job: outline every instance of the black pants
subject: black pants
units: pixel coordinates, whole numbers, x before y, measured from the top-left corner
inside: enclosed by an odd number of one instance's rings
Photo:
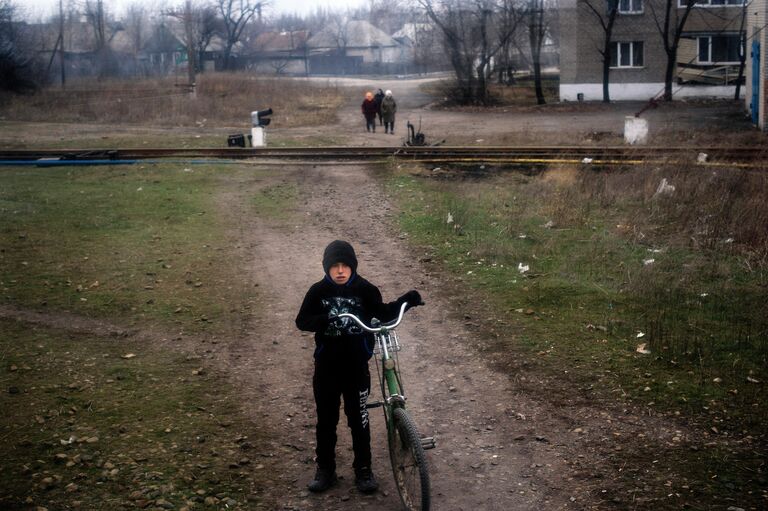
[[[376,128],[376,118],[375,114],[372,116],[365,116],[366,123],[366,127],[367,131],[371,131],[375,132]]]
[[[315,361],[315,370],[313,380],[313,387],[317,413],[316,439],[317,443],[316,452],[318,468],[335,470],[335,448],[337,440],[336,430],[339,419],[340,397],[344,397],[344,410],[352,436],[354,456],[353,468],[357,469],[371,466],[370,432],[368,411],[365,407],[370,391],[370,375],[367,363],[341,367],[335,365]]]

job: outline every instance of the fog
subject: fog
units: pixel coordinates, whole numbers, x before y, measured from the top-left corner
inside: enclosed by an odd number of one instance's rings
[[[269,0],[264,14],[275,15],[295,13],[302,15],[308,14],[320,7],[335,10],[342,10],[348,7],[355,7],[365,4],[366,0]],[[43,20],[58,12],[59,8],[59,0],[10,0],[20,8],[19,17],[29,20]],[[182,5],[185,0],[104,0],[104,6],[109,12],[119,16],[129,6],[135,4],[149,5],[153,9]],[[85,0],[63,0],[64,10],[70,3],[77,4],[83,4]],[[217,0],[209,0],[213,3]],[[196,0],[196,4],[201,0]]]

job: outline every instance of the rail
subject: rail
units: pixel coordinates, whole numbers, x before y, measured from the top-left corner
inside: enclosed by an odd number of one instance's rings
[[[714,164],[738,164],[761,167],[768,165],[768,149],[761,147],[750,147],[612,146],[597,147],[585,146],[481,146],[387,147],[335,147],[245,148],[136,148],[114,149],[0,149],[0,164],[11,165],[15,162],[33,162],[43,165],[47,162],[92,161],[106,162],[171,158],[201,158],[220,159],[344,161],[374,161],[392,158],[403,160],[442,162],[452,161],[545,164],[553,163],[632,164],[649,162],[668,163],[694,162]]]

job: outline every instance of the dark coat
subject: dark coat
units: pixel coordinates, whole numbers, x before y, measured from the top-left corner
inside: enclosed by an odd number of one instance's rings
[[[384,98],[381,105],[381,114],[383,122],[393,123],[395,119],[395,114],[397,111],[397,106],[395,101],[393,97],[389,96]]]
[[[374,100],[379,108],[380,108],[382,102],[385,96],[385,94],[380,88],[379,90],[374,96]]]
[[[342,366],[346,363],[357,363],[366,364],[372,354],[373,346],[373,335],[364,331],[349,318],[339,318],[333,322],[329,319],[343,313],[353,313],[362,319],[368,325],[373,317],[385,322],[396,318],[404,298],[384,304],[379,288],[355,273],[346,285],[337,285],[326,275],[322,280],[312,285],[306,294],[295,321],[297,327],[301,330],[315,333],[315,358],[320,362]]]
[[[365,117],[370,120],[374,119],[379,110],[378,107],[373,99],[369,100],[365,99],[361,106],[362,112]]]

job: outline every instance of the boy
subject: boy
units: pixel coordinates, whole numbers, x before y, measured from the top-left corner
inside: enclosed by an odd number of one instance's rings
[[[362,330],[349,318],[337,318],[340,313],[352,313],[368,324],[374,317],[384,322],[397,318],[401,304],[407,303],[409,308],[423,303],[418,291],[410,291],[393,302],[384,303],[378,288],[357,274],[357,260],[353,247],[346,241],[337,240],[330,243],[325,249],[322,261],[325,277],[309,288],[296,319],[296,325],[300,330],[315,332],[315,339],[313,388],[317,412],[316,438],[317,442],[316,451],[317,470],[314,478],[308,486],[309,491],[323,492],[337,482],[335,459],[336,429],[339,418],[340,396],[344,397],[344,410],[352,436],[354,456],[355,485],[363,493],[373,493],[379,488],[371,469],[370,433],[366,403],[370,390],[370,378],[368,363],[373,351],[373,335]]]

